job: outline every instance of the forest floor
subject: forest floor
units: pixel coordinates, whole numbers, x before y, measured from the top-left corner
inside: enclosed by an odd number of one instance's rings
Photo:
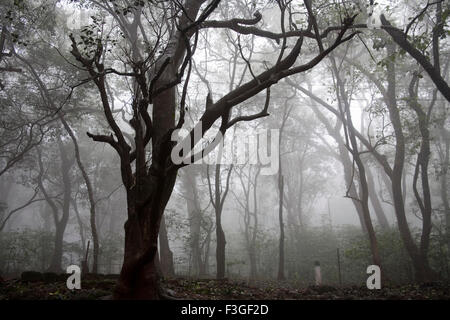
[[[347,300],[368,300],[443,299],[450,300],[450,284],[436,283],[417,285],[413,284],[387,287],[377,290],[369,290],[365,287],[349,286],[342,287],[326,286],[311,286],[303,288],[296,287],[292,285],[269,281],[249,284],[248,282],[235,280],[191,279],[185,278],[164,279],[162,283],[167,295],[176,299],[209,300],[235,299],[242,300]],[[0,300],[83,300],[110,299],[116,281],[115,277],[107,276],[96,276],[88,275],[82,278],[81,290],[69,290],[66,286],[66,279],[68,275],[62,275],[48,279],[9,279],[0,281]]]

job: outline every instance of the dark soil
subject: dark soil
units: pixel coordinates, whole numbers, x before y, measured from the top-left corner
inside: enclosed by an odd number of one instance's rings
[[[419,285],[414,284],[408,285],[386,287],[379,290],[369,290],[365,287],[349,286],[344,287],[322,286],[312,286],[305,288],[300,288],[287,284],[275,282],[256,282],[250,283],[242,281],[228,280],[173,278],[163,280],[162,283],[167,296],[178,299],[207,300],[235,299],[250,300],[293,300],[380,300],[441,299],[450,300],[450,284],[436,283],[431,283]],[[81,278],[81,290],[69,290],[66,286],[67,275],[45,274],[35,274],[22,275],[22,279],[0,279],[0,300],[85,300],[110,299],[117,277],[113,275],[86,275]]]

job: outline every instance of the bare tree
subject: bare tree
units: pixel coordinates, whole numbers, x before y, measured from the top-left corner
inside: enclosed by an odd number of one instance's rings
[[[199,29],[207,26],[207,19],[219,4],[219,1],[188,0],[181,9],[176,2],[170,3],[177,14],[176,24],[165,15],[166,8],[162,11],[163,21],[172,25],[165,46],[158,41],[146,58],[135,53],[130,57],[132,71],[120,71],[105,67],[102,57],[105,53],[105,47],[100,39],[96,40],[91,55],[83,54],[76,39],[72,36],[72,54],[87,72],[98,89],[106,119],[114,134],[107,135],[88,133],[92,140],[109,143],[120,156],[122,178],[127,195],[128,213],[128,220],[125,226],[125,257],[118,285],[115,294],[115,298],[140,298],[153,299],[161,297],[158,275],[154,263],[157,250],[157,239],[162,216],[173,189],[176,178],[177,170],[186,164],[176,164],[171,161],[172,148],[171,135],[173,130],[183,126],[185,111],[185,100],[191,67],[191,59],[194,52]],[[252,97],[288,76],[310,70],[339,45],[353,38],[355,34],[346,35],[353,22],[353,17],[347,17],[337,29],[338,35],[328,48],[319,47],[319,53],[306,63],[298,66],[293,66],[301,52],[305,38],[319,39],[329,34],[319,34],[314,14],[311,10],[308,12],[309,22],[305,32],[295,32],[296,41],[290,51],[286,50],[287,37],[284,32],[278,36],[283,43],[276,63],[250,81],[232,90],[216,102],[210,101],[197,126],[201,128],[201,135],[208,131],[217,120],[223,119],[219,129],[222,135],[237,122],[253,120],[262,115],[242,116],[230,120],[232,108],[242,102]],[[133,117],[131,123],[135,132],[135,150],[128,144],[121,129],[112,114],[105,82],[109,74],[133,78],[136,84],[132,103]],[[224,21],[220,24],[232,29],[237,25],[254,26],[263,18],[257,13],[254,19],[241,19]],[[175,87],[181,80],[183,75],[186,76],[181,97],[179,123],[175,124],[176,101],[175,96]],[[132,10],[133,20],[123,19],[123,24],[138,29],[144,8],[139,6]],[[199,128],[192,130],[181,145],[195,146],[199,139],[193,135]],[[152,140],[151,164],[150,166],[145,147]],[[190,155],[181,153],[182,158],[195,159],[196,154]],[[149,104],[153,105],[151,118],[148,112]],[[210,150],[219,142],[214,143],[210,144]],[[194,37],[194,47],[189,41]],[[135,173],[131,166],[135,161]],[[155,5],[149,4],[152,8],[156,9]],[[204,9],[200,10],[204,3]]]

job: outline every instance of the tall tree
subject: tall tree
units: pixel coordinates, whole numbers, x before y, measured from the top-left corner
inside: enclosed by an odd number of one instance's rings
[[[209,170],[209,165],[207,168],[208,187],[210,195],[210,200],[214,208],[216,220],[216,264],[216,275],[217,279],[224,279],[226,270],[225,268],[226,264],[225,254],[226,256],[226,238],[222,223],[222,215],[225,201],[229,192],[230,182],[230,178],[233,171],[233,165],[231,165],[226,175],[225,186],[222,185],[221,168],[221,163],[214,165],[214,189],[212,186]],[[222,156],[220,153],[219,160]]]
[[[61,202],[61,210],[45,183],[46,172],[49,168],[45,168],[42,152],[39,148],[36,149],[37,155],[37,159],[39,170],[39,174],[37,181],[40,190],[50,207],[53,217],[55,229],[54,242],[54,250],[48,271],[62,273],[63,242],[65,231],[67,226],[70,214],[70,203],[72,199],[72,186],[71,169],[74,163],[74,158],[70,157],[67,151],[67,147],[62,141],[59,135],[56,136],[56,142],[60,159],[60,174],[61,176],[60,187],[63,191],[63,198]]]
[[[162,215],[174,187],[178,169],[184,165],[172,162],[171,153],[177,154],[183,159],[195,159],[196,153],[190,156],[180,151],[173,151],[172,132],[184,124],[185,105],[192,58],[199,29],[217,26],[240,31],[240,27],[251,30],[261,35],[260,29],[254,27],[263,17],[258,12],[253,19],[237,19],[221,21],[205,21],[217,7],[220,1],[187,0],[182,9],[177,1],[167,3],[174,12],[175,20],[169,19],[167,8],[150,3],[130,8],[126,12],[132,14],[132,19],[120,19],[123,24],[135,29],[140,28],[143,9],[149,8],[155,18],[157,11],[162,20],[153,22],[162,27],[169,25],[168,36],[163,42],[160,34],[156,34],[151,50],[140,54],[136,53],[137,42],[132,43],[133,54],[129,58],[128,67],[132,70],[121,71],[105,67],[105,47],[102,39],[95,39],[91,44],[90,54],[83,52],[78,41],[72,36],[72,54],[83,68],[88,72],[98,91],[105,116],[113,134],[88,134],[92,139],[110,144],[120,156],[122,178],[127,195],[128,219],[125,225],[125,253],[123,266],[115,293],[116,298],[156,299],[162,297],[155,265],[155,256],[157,252],[157,241]],[[316,40],[330,32],[319,33],[314,13],[308,12],[309,22],[304,30],[298,30],[289,34],[289,38],[294,37],[295,41],[289,51],[286,47],[288,35],[284,32],[274,37],[283,42],[278,59],[275,64],[246,83],[235,88],[215,102],[211,100],[196,126],[179,146],[187,146],[190,151],[217,120],[223,119],[219,130],[222,135],[237,122],[252,120],[262,115],[255,115],[230,118],[233,107],[263,91],[288,76],[310,70],[339,45],[353,38],[355,34],[346,35],[353,22],[353,17],[347,17],[337,29],[338,35],[328,48],[321,46],[318,53],[305,64],[294,66],[303,46],[305,38]],[[132,103],[133,117],[131,121],[135,134],[133,150],[113,116],[106,86],[106,78],[110,75],[133,78],[137,85],[132,92]],[[186,76],[181,96],[179,122],[175,123],[176,106],[175,87]],[[147,158],[146,146],[151,141],[151,165]],[[117,2],[101,2],[105,6],[116,6]],[[120,16],[123,11],[115,10],[111,14]],[[213,148],[220,141],[216,138],[209,149]],[[151,118],[148,112],[149,104],[153,105]],[[194,136],[194,132],[201,132],[201,136]],[[194,37],[194,47],[189,41]],[[135,172],[131,169],[134,162]]]

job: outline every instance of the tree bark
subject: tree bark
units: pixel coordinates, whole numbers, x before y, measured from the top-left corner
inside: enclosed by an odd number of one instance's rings
[[[142,104],[146,108],[147,101],[135,101],[134,123],[136,134],[135,142],[136,146],[136,163],[135,184],[132,186],[130,162],[126,154],[122,153],[122,176],[127,185],[128,220],[125,224],[125,244],[124,261],[114,296],[115,299],[163,299],[156,262],[159,230],[162,216],[173,190],[177,175],[177,170],[166,170],[169,164],[172,145],[170,134],[175,127],[176,87],[172,86],[153,97],[153,111],[151,122],[152,158],[151,167],[147,170],[146,162],[144,134],[141,127],[142,117],[138,109]],[[155,69],[160,71],[164,62],[168,57],[169,63],[164,69],[155,83],[153,90],[167,86],[176,78],[178,71],[186,52],[186,43],[182,37],[180,29],[174,32],[167,45],[164,55]],[[204,0],[187,1],[179,23],[180,28],[185,27],[195,19]],[[108,111],[109,123],[115,125]],[[103,102],[109,111],[108,103],[103,97]],[[100,92],[104,92],[104,88],[100,87]],[[120,129],[115,126],[118,134]]]
[[[284,265],[285,260],[284,253],[284,243],[285,237],[284,233],[283,212],[284,184],[284,180],[281,171],[281,163],[278,165],[280,166],[279,179],[279,226],[280,230],[279,241],[279,255],[278,270],[278,274],[277,279],[280,280],[285,280]]]
[[[378,266],[379,266],[382,272],[381,275],[384,279],[384,274],[381,262],[381,258],[379,252],[378,244],[375,232],[370,215],[369,204],[369,188],[366,176],[366,169],[360,155],[356,135],[356,130],[353,124],[350,106],[351,101],[340,75],[340,71],[333,56],[330,57],[336,82],[336,89],[339,107],[342,117],[344,121],[346,138],[346,145],[352,156],[353,160],[356,164],[358,172],[359,190],[360,198],[356,200],[361,204],[364,222],[369,240],[373,263]]]
[[[54,250],[49,268],[48,269],[49,272],[62,273],[63,242],[65,230],[68,222],[70,212],[71,190],[70,170],[73,164],[73,161],[69,160],[64,146],[59,135],[57,138],[57,142],[60,154],[61,162],[61,168],[60,166],[63,186],[63,194],[62,215],[60,219],[58,219],[58,211],[56,206],[52,200],[53,205],[52,205],[54,211],[55,227]],[[48,194],[46,197],[47,201],[49,200]]]
[[[289,79],[287,79],[287,82],[308,96],[311,101],[311,108],[317,117],[325,126],[328,133],[336,142],[338,146],[338,154],[333,154],[341,163],[343,167],[345,184],[350,198],[356,211],[363,233],[368,232],[364,222],[364,217],[360,201],[354,200],[359,198],[358,192],[355,187],[352,181],[353,177],[355,174],[353,166],[343,139],[340,132],[342,125],[342,120],[340,117],[336,117],[336,125],[333,127],[325,116],[318,109],[315,104],[315,101],[327,108],[332,108],[327,103],[315,95],[313,93],[298,85]]]
[[[441,75],[439,71],[438,66],[433,66],[430,62],[428,58],[424,55],[410,43],[407,39],[406,35],[400,30],[392,26],[388,20],[382,15],[380,16],[385,31],[390,35],[394,42],[411,55],[423,68],[428,74],[438,89],[448,102],[450,102],[450,87]]]
[[[389,112],[390,119],[394,128],[395,137],[396,139],[394,163],[392,170],[388,172],[390,176],[392,185],[393,201],[399,229],[404,245],[410,256],[415,269],[415,274],[417,282],[424,282],[436,279],[434,273],[428,263],[428,258],[422,255],[416,245],[412,237],[411,232],[406,217],[402,187],[402,179],[405,160],[405,139],[402,127],[399,110],[396,101],[396,73],[394,61],[389,61],[387,65],[387,76],[388,86],[386,94],[387,98],[387,105]],[[392,56],[395,51],[394,44],[388,44],[388,57]]]
[[[446,224],[447,250],[450,254],[450,207],[448,193],[448,170],[450,163],[450,134],[443,126],[440,130],[442,141],[443,139],[444,149],[441,156],[441,162],[442,172],[440,178],[440,189],[441,197],[444,209],[445,222]]]
[[[215,202],[216,228],[216,243],[217,241],[216,250],[216,255],[217,273],[216,275],[217,279],[221,279],[225,278],[225,274],[226,270],[225,266],[226,262],[225,256],[226,254],[225,250],[226,244],[226,240],[224,231],[222,225],[222,220],[221,220],[223,208],[223,202],[224,198],[221,198],[221,165],[217,164],[215,167]]]
[[[146,199],[150,199],[148,204],[134,206],[132,199],[129,199],[128,212],[129,217],[125,225],[125,242],[124,261],[117,285],[114,294],[114,298],[124,300],[132,299],[141,300],[157,300],[163,297],[160,285],[160,277],[156,262],[156,258],[158,250],[158,237],[161,220],[163,213],[173,189],[176,177],[176,171],[169,176],[163,177],[148,177],[149,181],[144,184],[150,189],[135,194]],[[131,197],[132,193],[127,197]]]
[[[131,146],[127,143],[123,133],[113,116],[105,86],[106,71],[101,59],[104,48],[101,42],[97,42],[97,49],[92,59],[86,58],[79,52],[76,39],[71,35],[73,55],[89,72],[99,91],[106,119],[114,134],[107,135],[88,134],[94,140],[108,143],[120,154],[122,179],[127,192],[128,219],[125,225],[125,247],[124,262],[115,292],[114,297],[120,299],[156,299],[161,297],[156,263],[158,234],[163,212],[174,187],[179,166],[171,162],[170,155],[173,145],[170,140],[175,118],[175,109],[176,85],[181,79],[180,68],[187,51],[185,39],[191,37],[197,27],[218,5],[220,1],[214,1],[209,4],[202,15],[203,20],[194,22],[201,6],[206,0],[188,0],[185,4],[171,36],[151,73],[155,81],[147,87],[146,64],[141,61],[133,61],[134,77],[140,88],[141,92],[133,92],[133,119],[131,124],[135,130],[135,150],[131,152]],[[344,38],[354,19],[350,18],[343,21],[343,26],[333,44],[304,65],[292,67],[301,51],[304,36],[298,38],[290,53],[273,67],[263,72],[256,78],[235,89],[207,108],[201,117],[202,135],[220,118],[222,118],[221,133],[237,122],[243,120],[242,116],[229,121],[231,108],[273,85],[283,78],[309,70],[315,66],[340,44],[354,38],[355,32]],[[219,224],[230,175],[227,177],[227,188],[223,195],[216,203],[216,213]],[[225,246],[225,239],[221,225],[216,229],[218,245]],[[151,138],[152,148],[151,167],[147,167],[148,161],[145,148]],[[192,129],[190,135],[182,142],[189,141],[191,146],[199,142]],[[128,21],[122,15],[122,21],[127,27],[137,29],[138,14],[130,27]],[[153,118],[147,112],[149,103],[153,103]],[[135,160],[136,171],[134,175],[132,165]],[[136,46],[133,46],[133,58],[138,57],[134,53]],[[116,12],[111,13],[117,17]]]
[[[77,221],[80,231],[80,237],[82,245],[82,252],[86,252],[86,241],[83,223],[78,208],[76,201],[77,200],[72,200],[72,206],[74,210],[76,215]]]
[[[183,169],[183,173],[182,178],[184,190],[184,195],[186,199],[186,204],[188,216],[189,228],[190,235],[189,240],[191,255],[193,270],[194,275],[198,276],[205,273],[202,267],[202,261],[200,245],[201,225],[201,214],[195,175],[194,166],[190,166]]]
[[[380,226],[383,230],[388,230],[389,228],[389,223],[383,209],[377,194],[376,192],[376,188],[374,180],[373,175],[370,168],[368,166],[366,172],[367,181],[369,189],[369,197],[374,210],[377,217],[378,222]]]
[[[167,229],[164,216],[162,215],[160,228],[159,232],[160,248],[160,262],[162,273],[165,277],[171,277],[175,275],[174,265],[173,260],[173,254],[170,248],[168,236]]]
[[[64,127],[70,136],[73,143],[75,152],[75,156],[80,173],[81,172],[86,185],[90,207],[90,222],[91,232],[93,243],[93,263],[91,273],[97,274],[98,270],[99,248],[99,240],[96,223],[96,213],[94,193],[91,181],[83,164],[81,158],[78,142],[73,131],[61,113],[59,113],[59,117]]]
[[[225,255],[226,241],[224,232],[222,227],[221,220],[221,212],[216,212],[216,239],[217,243],[216,252],[217,276],[216,274],[217,279],[221,279],[225,278]]]

